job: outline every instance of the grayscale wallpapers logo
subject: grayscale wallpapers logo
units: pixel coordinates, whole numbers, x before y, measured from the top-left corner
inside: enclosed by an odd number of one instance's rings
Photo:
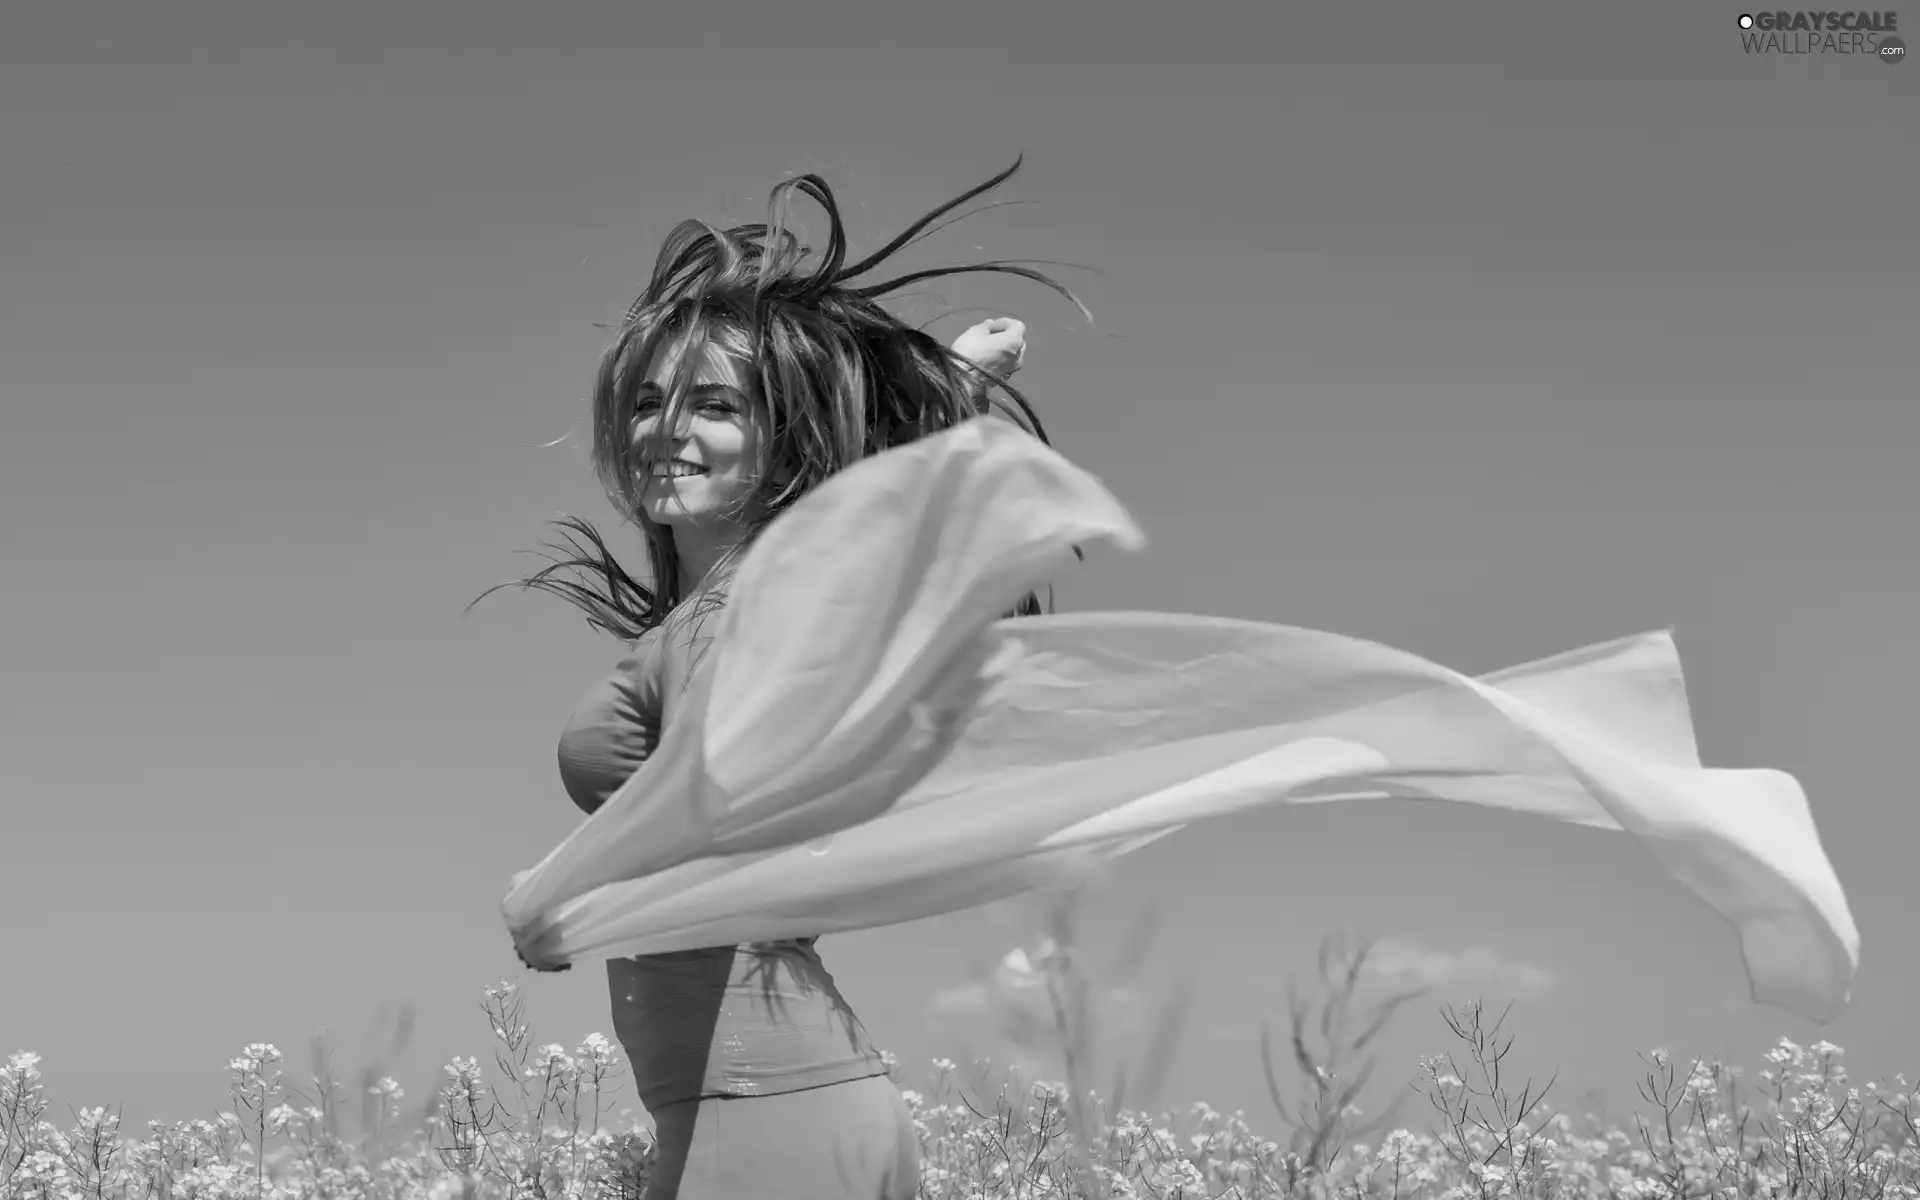
[[[1743,13],[1737,19],[1744,51],[1749,54],[1860,56],[1894,64],[1905,60],[1906,44],[1897,34],[1899,13],[1892,11],[1862,12],[1777,12]]]

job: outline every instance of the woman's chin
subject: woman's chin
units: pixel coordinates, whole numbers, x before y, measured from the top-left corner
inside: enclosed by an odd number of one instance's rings
[[[651,523],[677,531],[702,532],[710,530],[717,531],[734,524],[724,512],[712,509],[704,505],[683,505],[674,500],[660,503],[648,502],[642,506],[642,511]]]
[[[677,506],[647,504],[642,510],[647,519],[653,524],[670,529],[679,529],[691,524],[699,524],[696,514],[691,514],[686,510]]]

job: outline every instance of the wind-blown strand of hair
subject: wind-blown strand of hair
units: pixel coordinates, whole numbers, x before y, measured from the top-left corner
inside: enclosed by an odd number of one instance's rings
[[[880,301],[902,288],[936,278],[985,273],[1017,276],[1040,284],[1066,298],[1091,322],[1091,314],[1071,290],[1022,260],[998,260],[923,269],[864,285],[855,282],[950,220],[941,218],[1011,179],[1022,160],[921,217],[879,249],[849,265],[842,213],[828,184],[816,174],[797,176],[772,189],[767,222],[720,229],[692,219],[676,226],[663,243],[647,287],[632,303],[595,376],[592,463],[610,503],[646,537],[651,583],[643,583],[624,569],[592,522],[570,515],[557,520],[565,543],[544,545],[549,565],[518,580],[490,588],[472,603],[510,585],[548,592],[582,609],[590,625],[633,644],[683,599],[672,538],[641,514],[628,441],[636,392],[660,348],[671,338],[686,337],[660,419],[669,428],[690,393],[703,350],[711,344],[749,361],[770,416],[767,476],[751,498],[765,522],[826,478],[865,455],[907,443],[994,410],[1046,442],[1048,433],[1025,394],[889,312]],[[816,255],[789,228],[795,193],[816,203],[829,219],[825,250]],[[1052,608],[1030,594],[1013,615],[1032,615]]]

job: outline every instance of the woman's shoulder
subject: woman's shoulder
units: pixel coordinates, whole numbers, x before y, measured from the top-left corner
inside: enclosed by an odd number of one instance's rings
[[[654,652],[663,638],[664,619],[645,629],[628,647],[628,658],[642,658]]]
[[[663,639],[663,623],[657,623],[639,634],[637,638],[627,643],[625,652],[616,665],[616,670],[623,674],[631,674],[659,654]]]
[[[690,598],[668,612],[660,623],[648,631],[653,640],[646,654],[650,659],[676,664],[688,670],[695,666],[719,631],[725,606],[724,595],[703,595]]]

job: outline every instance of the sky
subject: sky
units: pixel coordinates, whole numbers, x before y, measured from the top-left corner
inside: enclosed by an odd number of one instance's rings
[[[506,4],[18,6],[0,54],[0,834],[1,1052],[35,1050],[56,1105],[120,1104],[127,1122],[209,1116],[225,1104],[225,1062],[254,1040],[276,1043],[296,1069],[323,1026],[355,1067],[407,1006],[414,1032],[388,1070],[419,1100],[451,1054],[487,1054],[481,988],[519,979],[540,1041],[611,1029],[601,969],[531,976],[514,959],[497,910],[510,874],[535,863],[575,824],[553,757],[566,714],[623,650],[548,596],[480,591],[523,572],[563,511],[618,527],[584,465],[584,400],[599,350],[677,220],[755,221],[781,178],[816,171],[841,196],[857,252],[1025,154],[1006,199],[915,251],[914,266],[996,256],[1055,260],[1095,317],[1020,281],[946,283],[910,311],[947,337],[989,314],[1028,322],[1027,389],[1064,453],[1105,480],[1149,533],[1143,554],[1101,556],[1058,583],[1061,608],[1209,612],[1358,634],[1476,673],[1641,630],[1674,628],[1707,763],[1785,769],[1801,779],[1864,941],[1851,1009],[1826,1028],[1750,1003],[1733,930],[1621,835],[1438,806],[1348,805],[1243,814],[1142,850],[1086,898],[1088,945],[1105,954],[1143,912],[1161,931],[1117,1004],[1115,1045],[1177,988],[1194,999],[1162,1103],[1207,1102],[1277,1132],[1257,1063],[1258,1036],[1330,933],[1385,938],[1387,976],[1436,985],[1381,1042],[1377,1108],[1450,1041],[1436,1006],[1482,994],[1505,1005],[1519,1069],[1627,1113],[1644,1050],[1725,1058],[1753,1070],[1777,1037],[1841,1044],[1858,1080],[1920,1070],[1911,747],[1920,573],[1920,280],[1910,263],[1920,172],[1920,67],[1843,55],[1747,55],[1733,3],[1248,5]],[[993,1053],[994,964],[1038,935],[1029,908],[1013,904],[824,940],[821,952],[877,1042],[906,1063]]]

